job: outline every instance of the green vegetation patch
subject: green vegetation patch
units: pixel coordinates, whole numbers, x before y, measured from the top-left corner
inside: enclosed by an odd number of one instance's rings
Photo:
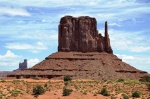
[[[44,88],[40,85],[36,85],[33,89],[33,94],[36,96],[40,95],[45,93],[45,92]]]
[[[122,94],[122,98],[125,99],[129,99],[129,96],[126,94]]]
[[[118,79],[117,82],[124,82],[124,79]]]
[[[109,96],[110,95],[105,87],[104,86],[101,90],[101,91],[98,92],[98,94],[102,94],[104,96]]]
[[[139,80],[135,80],[127,79],[124,81],[124,84],[131,85],[139,84],[140,83]]]
[[[146,75],[144,76],[140,78],[142,79],[139,79],[139,81],[144,82],[150,82],[150,75]]]
[[[16,89],[15,89],[10,92],[11,94],[11,96],[17,97],[20,93],[21,95],[21,91],[20,91]]]
[[[3,79],[2,78],[0,82],[5,83],[3,82],[7,82]]]
[[[64,77],[64,82],[71,81],[73,79],[68,75]]]
[[[139,98],[141,94],[139,91],[135,91],[132,93],[132,97]]]
[[[150,91],[150,83],[146,84],[148,88],[148,91]]]
[[[73,90],[71,89],[67,89],[65,86],[63,89],[63,96],[69,96]]]

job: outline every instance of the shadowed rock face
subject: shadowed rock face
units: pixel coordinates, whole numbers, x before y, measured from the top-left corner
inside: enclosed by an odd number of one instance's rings
[[[97,27],[97,23],[96,19],[88,16],[82,16],[77,18],[70,16],[66,16],[61,18],[59,26],[59,42],[58,51],[68,52],[69,51],[87,52],[102,52],[104,51],[108,53],[113,53],[112,48],[111,50],[109,35],[108,36],[107,22],[105,22],[105,37],[98,33]]]

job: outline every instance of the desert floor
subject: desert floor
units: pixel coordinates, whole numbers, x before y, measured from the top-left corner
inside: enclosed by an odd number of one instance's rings
[[[140,98],[135,98],[138,99],[150,99],[150,92],[147,87],[146,84],[137,80],[133,80],[127,79],[122,81],[116,80],[104,80],[100,81],[90,80],[74,80],[67,82],[62,81],[64,80],[48,80],[22,79],[10,79],[12,80],[1,79],[0,82],[0,99],[126,99],[124,98],[123,98],[122,94],[125,94],[131,98],[129,99],[133,99],[132,94],[135,91],[139,91],[141,95],[140,94]],[[33,89],[36,85],[40,85],[44,88],[45,92],[45,93],[36,97],[33,94]],[[69,96],[63,96],[63,87],[66,86],[66,88],[71,89],[73,90]],[[104,86],[110,94],[109,96],[104,96],[100,94],[99,93]]]

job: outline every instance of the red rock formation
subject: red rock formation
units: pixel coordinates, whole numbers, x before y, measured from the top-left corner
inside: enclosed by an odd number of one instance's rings
[[[110,43],[109,34],[108,33],[108,29],[107,20],[105,23],[105,35],[104,39],[105,47],[105,51],[109,53],[113,53]]]
[[[7,76],[10,77],[15,77],[17,78],[24,77],[26,78],[35,76],[42,77],[53,78],[57,78],[61,79],[66,75],[70,75],[74,79],[92,79],[99,80],[106,79],[111,80],[109,79],[129,78],[136,79],[148,74],[147,72],[139,70],[125,63],[115,55],[113,54],[108,54],[113,52],[110,45],[110,41],[108,33],[108,29],[107,22],[105,22],[105,34],[104,38],[100,33],[99,35],[96,27],[97,23],[95,18],[92,18],[87,16],[76,18],[75,18],[71,16],[66,16],[62,18],[61,19],[59,27],[59,41],[58,52],[52,54],[47,57],[41,62],[37,64],[31,68],[23,70],[19,70],[13,74]],[[65,52],[68,51],[70,52]],[[82,53],[85,52],[87,53]]]
[[[102,52],[104,51],[108,53],[113,53],[113,52],[110,45],[110,41],[107,28],[107,21],[105,24],[105,37],[98,33],[97,26],[97,22],[95,18],[92,18],[88,16],[82,16],[77,18],[70,16],[66,16],[62,18],[61,18],[59,26],[59,42],[58,51],[63,51],[65,52],[70,51],[87,52]]]
[[[24,70],[15,72],[15,74],[14,75],[10,75],[9,77],[18,76],[28,78],[26,77],[31,77],[35,76],[35,75],[39,77],[54,78],[62,79],[65,75],[69,75],[72,76],[73,79],[92,79],[99,80],[106,79],[110,80],[110,79],[129,78],[136,79],[142,77],[142,76],[147,74],[147,72],[141,71],[125,63],[115,55],[104,52],[98,53],[100,52],[89,52],[85,53],[81,52],[57,52],[52,54],[47,57],[41,62],[37,64],[31,68]]]

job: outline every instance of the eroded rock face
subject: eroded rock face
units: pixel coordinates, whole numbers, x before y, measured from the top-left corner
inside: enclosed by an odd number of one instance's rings
[[[69,51],[87,52],[102,52],[104,51],[108,53],[113,53],[112,48],[111,50],[109,35],[108,36],[107,22],[105,22],[105,37],[98,33],[97,26],[97,22],[95,18],[92,18],[88,16],[82,16],[77,18],[70,16],[66,16],[61,18],[59,26],[59,42],[58,51],[68,52]]]
[[[113,54],[108,54],[113,52],[111,48],[110,41],[108,33],[108,29],[107,22],[105,22],[105,34],[104,38],[100,33],[99,35],[96,27],[97,27],[96,19],[87,16],[76,18],[75,18],[71,16],[66,16],[62,18],[61,19],[59,27],[59,41],[58,52],[52,54],[47,57],[43,61],[28,69],[22,70],[17,71],[12,74],[6,75],[9,77],[14,77],[19,78],[24,77],[26,78],[36,76],[45,78],[46,76],[49,80],[50,78],[57,79],[63,79],[65,75],[70,75],[74,79],[89,79],[100,80],[104,79],[108,80],[113,79],[126,78],[137,79],[143,76],[148,74],[147,72],[139,70],[133,67],[126,63],[125,63],[115,55]],[[69,51],[71,52],[66,52]],[[82,53],[85,52],[87,53]]]

